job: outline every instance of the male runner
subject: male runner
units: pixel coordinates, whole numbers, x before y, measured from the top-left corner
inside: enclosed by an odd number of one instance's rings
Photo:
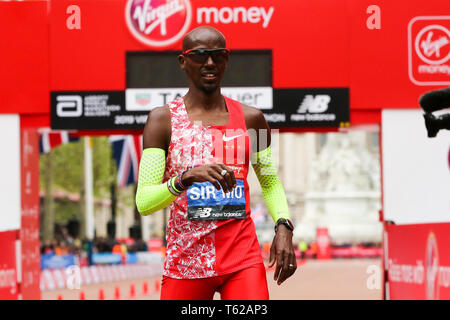
[[[250,212],[249,188],[247,181],[248,166],[252,156],[252,165],[259,180],[265,201],[276,224],[276,233],[271,247],[269,266],[276,264],[274,279],[279,285],[294,273],[297,267],[292,241],[293,226],[289,219],[289,213],[284,190],[278,178],[270,151],[270,129],[261,111],[221,95],[220,85],[229,57],[224,36],[216,29],[204,26],[196,28],[187,34],[183,40],[183,53],[178,56],[179,65],[187,74],[189,81],[189,90],[186,95],[151,111],[144,129],[144,149],[140,164],[136,203],[141,215],[147,215],[170,205],[170,216],[167,226],[167,255],[165,260],[161,292],[161,299],[212,299],[216,291],[220,293],[222,299],[269,299],[264,265]]]

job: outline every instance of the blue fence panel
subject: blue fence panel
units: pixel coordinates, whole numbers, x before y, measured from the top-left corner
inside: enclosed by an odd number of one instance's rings
[[[127,256],[127,264],[137,264],[138,262],[138,257],[136,253],[128,253]]]
[[[121,264],[122,262],[122,257],[120,254],[110,253],[94,253],[92,256],[92,263],[95,264]]]

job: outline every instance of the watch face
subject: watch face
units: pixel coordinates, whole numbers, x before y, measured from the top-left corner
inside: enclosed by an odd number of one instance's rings
[[[288,225],[292,232],[294,229],[294,227],[291,221],[287,219],[288,220],[285,220],[287,225]]]
[[[294,227],[291,221],[289,220],[287,220],[287,221],[289,225],[292,230],[294,229]]]

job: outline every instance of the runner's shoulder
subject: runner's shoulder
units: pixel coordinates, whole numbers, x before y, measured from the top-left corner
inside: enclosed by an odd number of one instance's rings
[[[151,124],[157,124],[170,123],[170,116],[171,118],[170,111],[168,105],[163,105],[165,106],[156,107],[149,112],[147,120],[146,125],[147,126]]]
[[[166,105],[162,106],[156,107],[149,112],[149,119],[151,116],[152,120],[153,121],[160,121],[170,119],[170,110],[168,106],[169,105]]]
[[[153,109],[149,112],[148,118],[143,132],[144,148],[149,148],[151,147],[164,149],[167,152],[169,144],[170,144],[171,128],[170,112],[169,107],[166,105],[161,107],[157,107]]]
[[[246,123],[248,128],[258,129],[267,127],[266,126],[266,121],[263,112],[259,109],[255,107],[246,105],[241,103]]]

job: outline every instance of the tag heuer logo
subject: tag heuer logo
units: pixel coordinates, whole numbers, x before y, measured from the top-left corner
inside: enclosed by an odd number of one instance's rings
[[[135,95],[135,99],[136,103],[142,106],[145,106],[149,104],[151,100],[151,96],[150,93],[138,93]]]

